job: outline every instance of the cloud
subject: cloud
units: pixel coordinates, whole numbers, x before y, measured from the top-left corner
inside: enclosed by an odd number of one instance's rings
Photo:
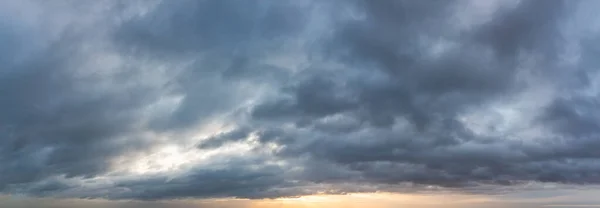
[[[151,102],[154,95],[141,86],[133,86],[116,89],[105,85],[113,81],[115,85],[121,84],[117,73],[94,75],[102,70],[109,70],[110,63],[106,63],[105,67],[85,66],[95,59],[101,59],[103,54],[90,54],[81,49],[82,42],[74,38],[66,36],[36,46],[35,35],[27,33],[13,38],[25,38],[21,40],[7,40],[15,44],[14,50],[31,48],[32,52],[24,56],[22,61],[2,64],[11,66],[2,71],[2,106],[1,111],[3,115],[2,121],[2,160],[5,165],[2,169],[1,184],[32,181],[49,175],[61,173],[70,176],[93,176],[105,170],[108,162],[106,159],[129,147],[133,147],[138,141],[132,140],[122,141],[118,137],[132,131],[139,117],[135,113],[135,108]],[[78,67],[85,67],[88,71],[80,71]],[[13,48],[3,48],[9,53]],[[35,27],[35,25],[24,25],[23,27]],[[6,30],[11,31],[10,25]],[[125,75],[122,79],[129,79]],[[120,149],[123,145],[128,147]]]
[[[0,136],[0,191],[38,196],[157,200],[180,198],[272,198],[320,193],[342,194],[350,192],[447,190],[491,193],[532,183],[598,184],[598,157],[593,148],[598,145],[597,95],[594,32],[589,32],[580,18],[589,1],[568,4],[564,1],[491,1],[484,3],[473,1],[342,1],[258,2],[208,1],[132,1],[127,3],[107,0],[84,6],[71,2],[5,2],[2,13],[23,18],[0,21],[0,65]],[[164,156],[156,157],[155,152],[171,148]]]
[[[503,131],[494,136],[487,133],[502,130],[496,125],[484,126],[486,132],[475,132],[463,118],[470,112],[512,99],[528,99],[519,96],[545,84],[539,81],[555,76],[552,68],[560,64],[556,59],[566,45],[561,29],[570,11],[562,1],[539,2],[535,1],[525,2],[496,11],[489,21],[465,29],[455,23],[456,4],[447,2],[365,2],[356,3],[363,17],[349,20],[337,28],[325,56],[335,58],[343,66],[333,70],[310,69],[296,82],[282,87],[282,98],[256,105],[252,112],[253,118],[261,121],[275,120],[273,124],[260,125],[256,132],[280,132],[276,138],[263,138],[260,133],[258,140],[283,146],[276,154],[284,158],[308,157],[306,167],[310,170],[313,161],[328,161],[336,176],[347,176],[342,181],[364,182],[374,184],[396,184],[405,182],[446,187],[470,187],[485,184],[510,185],[530,181],[573,183],[595,183],[597,165],[590,160],[596,156],[588,148],[594,145],[595,139],[579,135],[594,132],[594,119],[588,116],[585,120],[564,107],[576,107],[575,103],[566,104],[558,98],[546,105],[539,116],[531,116],[529,124],[531,129],[552,122],[559,126],[549,138],[542,134],[512,137],[519,132]],[[321,182],[324,171],[318,176],[320,166],[310,180]],[[351,125],[344,131],[335,129],[339,125]],[[230,137],[231,141],[239,141],[239,137]],[[294,127],[282,127],[286,122]],[[595,105],[588,101],[588,108]],[[330,130],[323,124],[331,124]],[[570,98],[568,102],[578,102]]]

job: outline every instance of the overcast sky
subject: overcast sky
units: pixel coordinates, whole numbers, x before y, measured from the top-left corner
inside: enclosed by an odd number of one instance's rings
[[[191,207],[330,207],[364,203],[362,207],[439,207],[433,201],[456,207],[548,207],[599,204],[600,158],[600,1],[588,0],[266,0],[2,0],[0,10],[0,206],[37,208],[72,207],[184,208]]]

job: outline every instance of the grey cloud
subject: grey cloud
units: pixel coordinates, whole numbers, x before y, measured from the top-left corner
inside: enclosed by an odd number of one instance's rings
[[[453,5],[447,2],[430,5],[406,1],[390,2],[359,2],[359,10],[366,13],[366,18],[350,22],[340,27],[331,48],[325,49],[328,58],[341,53],[340,60],[346,68],[335,70],[335,76],[330,77],[318,70],[307,69],[308,78],[282,88],[283,98],[257,105],[252,112],[253,118],[263,122],[270,119],[274,121],[268,128],[278,129],[281,122],[295,124],[295,129],[281,129],[286,140],[260,140],[285,146],[275,153],[284,158],[308,157],[306,167],[310,167],[310,160],[329,161],[340,176],[353,171],[344,180],[380,184],[392,184],[404,182],[451,187],[475,186],[482,183],[505,185],[529,181],[572,183],[594,183],[596,166],[587,159],[598,157],[588,148],[595,145],[596,123],[593,116],[595,100],[570,100],[566,102],[558,100],[547,109],[546,121],[535,121],[551,124],[558,135],[551,138],[523,138],[519,141],[480,135],[466,128],[458,117],[463,112],[522,91],[526,85],[520,80],[523,70],[523,53],[541,57],[540,70],[533,72],[543,79],[554,76],[553,65],[557,65],[556,58],[566,44],[560,30],[568,13],[563,1],[534,1],[522,2],[513,8],[496,12],[491,21],[462,32],[452,26],[450,11]],[[440,56],[427,56],[427,46],[419,45],[418,38],[447,38],[454,46]],[[351,131],[324,131],[317,123],[336,116],[358,121]],[[414,128],[404,126],[405,122],[411,123]],[[318,175],[311,180],[322,181]],[[579,111],[593,114],[575,113],[575,108]],[[372,125],[359,125],[365,122]]]
[[[546,110],[544,121],[550,125],[553,125],[559,133],[565,133],[570,136],[579,137],[593,136],[598,134],[598,127],[600,127],[599,121],[594,118],[598,113],[596,109],[598,105],[598,100],[594,98],[577,97],[570,99],[556,99]]]
[[[189,126],[200,122],[201,118],[210,117],[234,108],[236,104],[244,101],[252,89],[241,89],[241,85],[247,80],[257,79],[264,82],[271,82],[286,78],[286,73],[276,67],[262,63],[258,60],[274,52],[277,52],[285,42],[294,40],[293,35],[302,29],[307,18],[307,14],[289,2],[260,1],[255,2],[215,1],[163,1],[148,14],[130,20],[121,25],[115,30],[113,39],[122,50],[129,54],[151,57],[153,59],[164,59],[168,62],[176,60],[194,62],[176,77],[175,81],[180,92],[186,96],[176,113],[169,118],[155,124],[159,127],[173,128]]]
[[[247,138],[251,132],[250,129],[244,128],[239,128],[231,131],[212,136],[208,138],[205,138],[206,142],[200,143],[197,148],[213,148],[218,147],[224,145],[224,143],[232,141],[239,141],[247,139]]]
[[[99,16],[115,15],[119,21],[102,24],[105,34],[96,36],[77,30],[77,23],[64,32],[62,38],[30,54],[0,58],[6,69],[0,70],[0,161],[0,191],[7,193],[21,192],[36,196],[69,196],[117,199],[162,200],[178,198],[212,198],[216,197],[271,198],[327,192],[337,194],[383,190],[406,191],[435,187],[467,192],[473,190],[484,192],[503,186],[515,186],[534,181],[579,184],[598,183],[599,156],[593,148],[598,146],[597,96],[580,92],[594,87],[594,45],[587,43],[577,70],[561,71],[561,56],[567,44],[564,28],[573,11],[564,1],[522,1],[515,5],[492,12],[490,20],[464,28],[457,22],[457,12],[461,12],[457,1],[338,1],[334,3],[279,1],[183,1],[162,1],[144,14],[126,16],[114,5]],[[148,151],[160,143],[179,143],[176,137],[216,119],[235,126],[233,130],[202,138],[195,149],[199,154],[238,143],[253,145],[248,155],[210,158],[208,164],[192,164],[178,171],[132,176],[109,173],[114,159],[138,152]],[[530,122],[527,127],[542,129],[542,133],[523,134],[513,129],[490,125],[480,132],[462,118],[465,114],[518,99],[520,94],[549,80],[555,93],[538,116],[517,108],[510,116]],[[9,25],[0,29],[0,43],[11,43],[0,54],[20,54],[37,47],[27,45],[30,32]],[[111,65],[95,59],[104,53],[110,53],[127,63],[108,73],[86,73],[86,67]],[[163,114],[148,112],[144,108],[169,97],[181,97],[182,101]],[[292,57],[277,65],[264,60],[288,53],[307,57]],[[145,133],[164,133],[173,137],[159,141],[144,137]],[[309,63],[292,70],[284,68],[303,58]],[[98,178],[105,180],[100,187],[85,183]],[[103,47],[81,47],[98,40]],[[288,46],[303,44],[291,53]],[[582,84],[572,80],[589,80]]]
[[[568,11],[568,2],[557,0],[544,2],[532,1],[521,2],[518,7],[502,14],[497,18],[486,24],[476,36],[484,44],[488,44],[492,46],[498,55],[505,56],[514,56],[520,54],[520,50],[533,51],[544,53],[556,53],[560,50],[562,39],[559,29],[563,22],[563,17]]]
[[[518,90],[519,84],[516,79],[516,69],[519,56],[515,51],[510,58],[503,54],[497,55],[486,53],[489,44],[494,51],[507,44],[497,44],[493,41],[509,41],[520,46],[524,35],[517,34],[513,37],[501,38],[489,37],[489,41],[481,43],[479,36],[469,39],[469,34],[488,37],[497,32],[485,36],[487,30],[502,30],[515,24],[521,24],[520,21],[504,21],[504,15],[530,21],[526,14],[513,14],[509,11],[500,14],[491,22],[464,35],[448,25],[452,25],[450,11],[452,7],[451,1],[418,3],[407,1],[390,2],[386,3],[365,1],[358,5],[365,7],[366,18],[362,20],[352,20],[339,28],[331,42],[333,47],[324,50],[328,57],[334,57],[338,54],[342,54],[339,58],[347,64],[345,69],[338,70],[335,78],[323,78],[318,69],[314,71],[314,78],[293,86],[296,90],[289,94],[293,99],[284,99],[258,106],[253,112],[256,117],[273,117],[277,115],[294,114],[317,116],[326,116],[345,111],[356,111],[373,125],[386,126],[393,124],[395,116],[407,116],[418,128],[424,128],[438,114],[443,117],[451,117],[472,105],[476,105],[493,99],[497,95]],[[436,42],[440,37],[457,46],[440,57],[430,57],[426,55],[428,46],[419,43],[424,37]],[[544,27],[544,32],[534,27],[531,32],[536,32],[542,40],[546,34],[553,36],[558,25],[553,21],[549,23],[540,22]],[[555,14],[554,7],[546,9],[528,5],[521,5],[516,10],[527,10],[532,6],[531,12]],[[348,73],[359,73],[359,77],[345,80]],[[371,81],[364,79],[371,76],[382,76],[381,80]],[[548,41],[541,45],[554,42]],[[340,98],[340,94],[347,96]]]
[[[77,186],[78,185],[70,181],[63,177],[51,177],[35,182],[31,183],[13,184],[8,185],[7,188],[8,192],[15,193],[26,193],[31,196],[39,197],[50,196],[55,193],[68,190]]]
[[[317,77],[315,78],[301,82],[295,86],[290,86],[287,90],[292,92],[293,99],[282,99],[260,105],[253,109],[252,116],[256,118],[275,118],[284,116],[295,117],[310,117],[334,114],[338,112],[342,112],[354,106],[350,98],[343,97],[336,89],[335,83],[324,78]]]
[[[116,32],[117,41],[122,41],[128,48],[133,45],[132,49],[139,48],[142,52],[149,51],[169,55],[180,55],[189,52],[196,52],[204,50],[227,51],[250,46],[258,41],[271,40],[298,31],[303,19],[301,12],[287,2],[261,1],[255,2],[220,1],[189,1],[161,1],[154,11],[137,19],[132,20],[124,24],[121,29]]]
[[[97,13],[82,11],[68,11],[81,15],[81,19],[110,15],[115,17],[100,19],[107,22],[93,22],[98,33],[92,34],[82,29],[89,27],[74,20],[65,27],[57,27],[58,39],[43,37],[40,44],[31,40],[46,34],[20,29],[18,23],[3,24],[1,40],[6,46],[1,54],[14,54],[16,57],[3,56],[0,90],[2,104],[0,161],[4,164],[0,169],[0,191],[7,193],[23,193],[33,195],[50,195],[79,187],[61,186],[57,183],[47,184],[37,183],[52,177],[64,176],[70,180],[83,180],[100,176],[110,171],[113,160],[124,155],[150,149],[158,142],[144,136],[144,132],[169,132],[186,131],[190,127],[234,108],[247,97],[237,83],[244,82],[243,70],[255,68],[261,69],[269,67],[254,61],[243,61],[267,44],[257,44],[254,39],[262,39],[265,43],[285,34],[289,34],[301,26],[302,19],[293,5],[270,2],[254,3],[206,1],[163,2],[145,16],[128,20],[114,29],[114,20],[127,15],[120,13],[127,10],[107,0],[102,6],[110,8]],[[195,63],[179,71],[173,70],[174,77],[163,77],[155,83],[143,76],[163,73],[152,66],[138,63],[147,60],[148,54],[170,67],[177,65],[169,62],[190,61]],[[155,117],[143,109],[165,97],[183,95],[184,100],[171,115]],[[24,26],[41,27],[35,24],[53,23],[61,11],[53,11],[57,8],[46,4],[42,9],[47,18]],[[110,69],[111,64],[98,59],[107,53],[129,62]],[[236,53],[240,54],[239,64],[229,65],[230,57]],[[65,10],[78,10],[80,5],[65,4]],[[241,176],[231,178],[241,181],[246,175],[240,170]],[[175,57],[192,53],[186,60]],[[175,54],[167,59],[158,59],[166,54]],[[32,49],[30,54],[22,54],[25,49]],[[102,32],[112,36],[105,39]],[[247,38],[249,34],[254,34],[253,38]],[[104,44],[104,48],[93,44]],[[145,198],[141,195],[130,197]],[[198,177],[211,175],[207,173]]]
[[[91,176],[105,169],[107,164],[106,158],[119,151],[114,137],[131,130],[135,117],[130,113],[133,107],[137,107],[148,101],[147,94],[143,91],[134,92],[135,96],[130,98],[120,97],[110,97],[102,95],[89,96],[85,85],[81,85],[68,74],[67,57],[73,58],[74,51],[58,46],[52,46],[42,55],[32,55],[32,61],[2,76],[2,110],[3,140],[2,151],[4,163],[2,178],[15,174],[19,177],[29,177],[24,181],[44,175],[59,173],[64,173],[68,175],[86,175]],[[18,167],[27,168],[28,171],[20,172]],[[68,47],[70,43],[57,43]]]
[[[279,166],[266,164],[265,158],[256,158],[232,158],[220,162],[227,166],[221,167],[204,167],[198,166],[180,175],[174,176],[161,175],[148,177],[143,179],[125,180],[117,183],[115,188],[125,188],[125,191],[116,191],[107,197],[114,198],[152,200],[183,198],[221,198],[225,197],[246,198],[275,198],[285,196],[299,196],[297,195],[307,194],[300,189],[294,189],[294,187],[304,185],[297,182],[293,182],[286,178],[287,174],[286,170]],[[211,164],[211,166],[218,166],[218,164]]]
[[[14,44],[14,47],[3,48],[3,53],[14,53],[23,57],[0,63],[4,66],[0,78],[0,112],[1,116],[0,121],[0,160],[3,165],[0,169],[0,190],[8,192],[11,186],[35,183],[46,178],[58,175],[69,177],[94,177],[104,173],[110,168],[111,160],[125,152],[133,151],[152,145],[134,135],[142,118],[139,110],[155,101],[163,92],[147,86],[134,84],[137,74],[128,68],[110,75],[110,63],[104,63],[100,66],[89,64],[102,57],[104,51],[90,51],[81,46],[88,44],[93,48],[96,40],[86,38],[90,33],[78,31],[80,25],[74,25],[64,28],[51,28],[59,31],[46,31],[37,25],[28,22],[21,25],[10,25],[2,29],[10,32],[18,31],[23,28],[24,33],[1,40]],[[47,9],[47,22],[40,20],[39,24],[51,23],[57,12]],[[50,191],[56,187],[47,186],[31,189],[32,193],[39,191]],[[55,33],[63,35],[59,37],[45,37],[43,33]],[[20,54],[23,49],[28,49],[27,54]],[[83,67],[93,67],[83,71]],[[112,83],[108,88],[106,82]],[[109,73],[103,75],[105,69]]]

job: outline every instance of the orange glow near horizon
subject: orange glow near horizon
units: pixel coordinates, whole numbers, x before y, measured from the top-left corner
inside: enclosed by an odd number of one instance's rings
[[[439,207],[452,208],[478,208],[482,207],[493,208],[532,208],[555,207],[600,207],[592,202],[599,202],[590,199],[598,195],[599,191],[586,191],[582,190],[545,197],[520,197],[514,198],[498,195],[484,195],[444,194],[440,193],[428,194],[373,193],[358,193],[343,195],[311,195],[294,198],[264,199],[260,200],[223,198],[217,199],[181,199],[157,201],[117,200],[95,199],[67,199],[45,198],[18,197],[7,195],[0,195],[0,207],[31,208],[76,208],[80,207],[95,208],[120,208],[124,207],[139,208],[256,208],[373,208],[396,208],[400,207],[413,208],[435,208]],[[575,206],[570,204],[584,201],[591,205],[578,204]]]
[[[337,195],[311,195],[293,198],[282,198],[266,200],[217,200],[198,202],[204,205],[218,205],[215,207],[230,207],[225,205],[237,204],[231,207],[266,208],[326,208],[333,207],[356,208],[396,208],[400,206],[419,208],[438,207],[442,206],[447,207],[468,207],[476,205],[495,201],[494,200],[483,196],[463,195],[447,194],[449,195],[430,195],[408,194],[378,193],[355,193],[357,194]]]

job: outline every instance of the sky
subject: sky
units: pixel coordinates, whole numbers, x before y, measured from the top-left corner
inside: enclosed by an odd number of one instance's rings
[[[399,207],[600,207],[600,75],[600,1],[586,0],[246,0],[3,0],[0,5],[0,207],[55,208],[214,208],[245,207],[249,208],[352,207],[386,208]]]

